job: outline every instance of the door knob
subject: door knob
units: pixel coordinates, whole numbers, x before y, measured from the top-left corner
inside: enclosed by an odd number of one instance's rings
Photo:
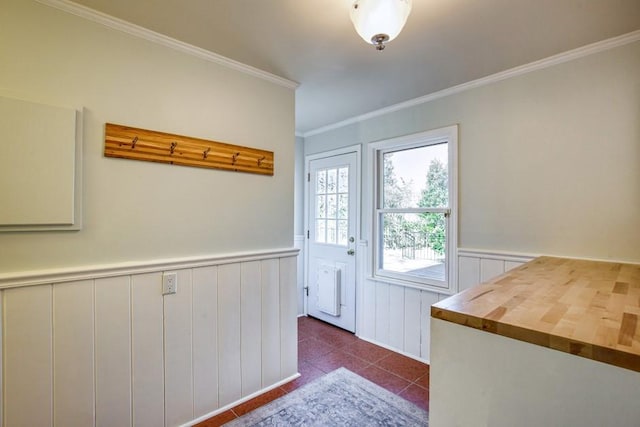
[[[355,254],[355,250],[351,249],[350,248],[347,252],[347,254],[353,256]]]

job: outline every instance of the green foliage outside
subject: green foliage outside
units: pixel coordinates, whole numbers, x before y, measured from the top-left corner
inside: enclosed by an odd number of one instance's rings
[[[445,250],[445,220],[444,215],[436,213],[423,213],[411,220],[401,214],[386,214],[384,223],[385,247],[389,249],[417,249],[430,248],[439,256],[444,256]],[[418,207],[446,207],[448,202],[447,169],[437,158],[429,163],[425,180],[425,185],[421,192],[421,196],[418,202]],[[397,208],[408,207],[411,203],[411,188],[412,182],[397,179],[391,159],[392,154],[386,154],[383,163],[384,175],[384,208]]]

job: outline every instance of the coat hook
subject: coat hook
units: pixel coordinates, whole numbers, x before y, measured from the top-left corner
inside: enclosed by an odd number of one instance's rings
[[[264,159],[265,161],[265,156],[262,156],[261,158],[257,160],[258,167],[260,167],[263,161]]]
[[[178,145],[177,142],[172,142],[171,145],[170,150],[170,154],[173,154],[177,145]]]
[[[203,159],[206,159],[208,154],[211,149],[210,147],[206,149],[203,153]]]
[[[237,158],[240,154],[238,151],[237,153],[232,156],[232,165],[235,165]]]
[[[132,141],[131,145],[131,149],[135,149],[136,144],[138,140],[138,138],[139,137],[135,136]]]

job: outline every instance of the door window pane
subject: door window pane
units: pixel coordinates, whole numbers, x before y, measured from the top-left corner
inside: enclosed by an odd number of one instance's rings
[[[347,167],[343,167],[338,170],[338,192],[341,193],[348,193],[348,169]]]
[[[316,224],[315,241],[318,243],[325,243],[326,241],[326,221],[322,219],[317,219],[315,220]]]
[[[332,244],[336,244],[337,242],[337,232],[336,221],[334,220],[327,220],[327,234],[326,243]]]
[[[326,191],[326,170],[318,170],[316,176],[316,193],[319,194],[324,194]]]
[[[348,246],[349,197],[349,166],[342,166],[342,167],[320,170],[316,171],[315,200],[316,242],[321,243],[335,244]]]
[[[317,196],[316,197],[316,218],[327,218],[327,214],[326,197],[325,195],[319,195]]]
[[[327,181],[326,192],[329,193],[335,193],[336,191],[337,177],[337,170],[335,169],[331,169],[327,170]]]

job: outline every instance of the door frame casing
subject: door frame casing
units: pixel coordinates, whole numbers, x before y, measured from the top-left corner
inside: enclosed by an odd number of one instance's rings
[[[304,180],[305,178],[304,193],[304,281],[303,295],[304,307],[304,316],[308,315],[308,296],[306,290],[309,285],[309,234],[310,226],[309,222],[310,168],[310,163],[315,160],[352,153],[356,153],[356,194],[355,198],[356,202],[355,227],[356,233],[355,274],[355,330],[357,336],[359,329],[359,321],[360,285],[361,280],[359,266],[362,259],[357,242],[359,242],[362,234],[360,227],[361,221],[362,189],[362,144],[354,145],[328,151],[307,155],[305,157]]]

